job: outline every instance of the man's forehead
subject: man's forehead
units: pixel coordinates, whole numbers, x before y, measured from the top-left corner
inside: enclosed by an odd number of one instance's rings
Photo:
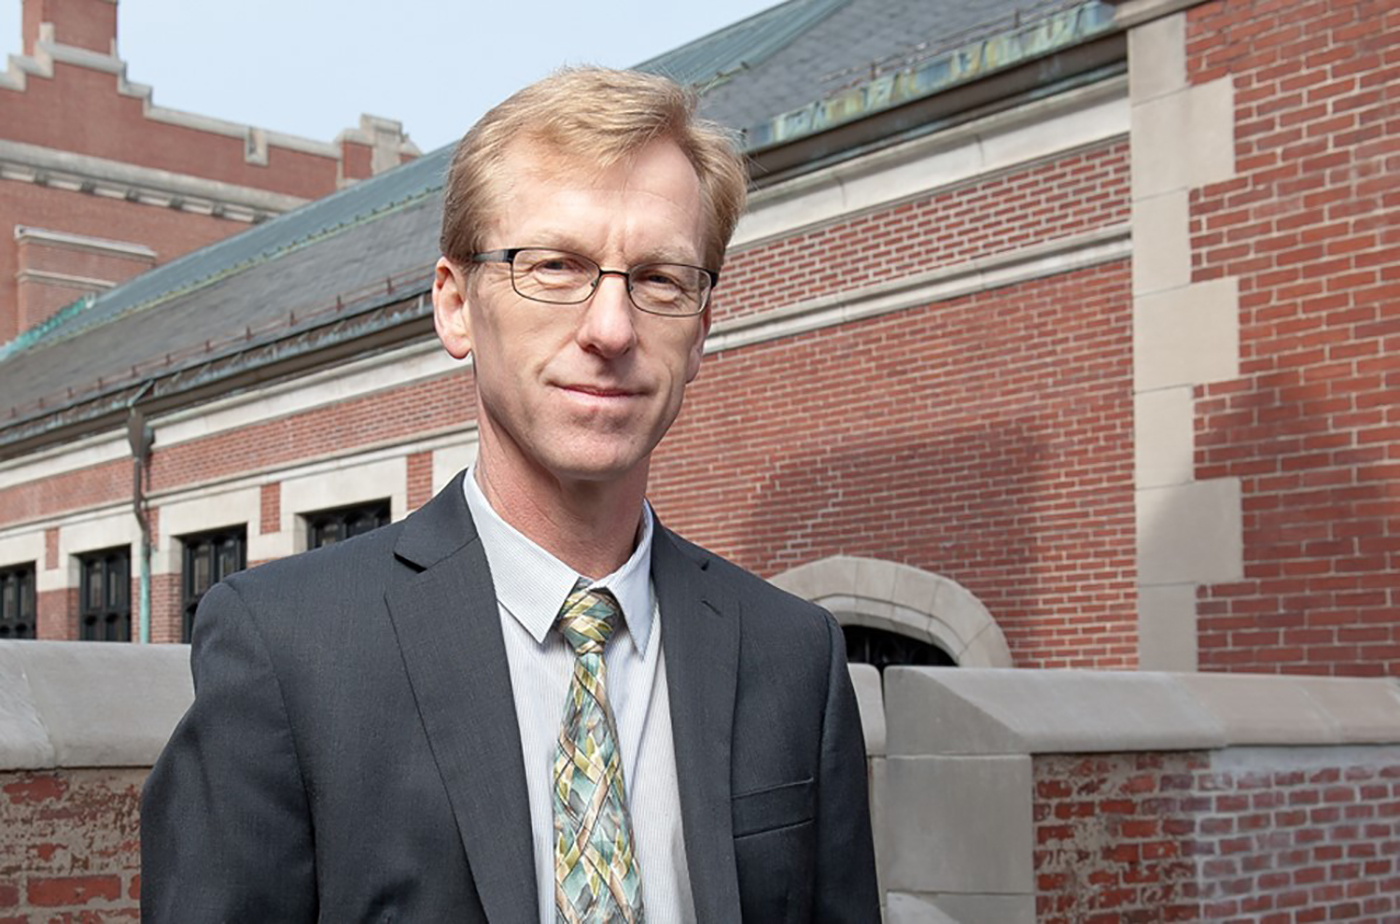
[[[548,180],[585,189],[597,185],[605,174],[619,164],[625,166],[635,160],[639,151],[588,153],[542,138],[522,135],[505,148],[502,160],[502,177],[508,181],[529,181]],[[673,143],[658,138],[659,143]]]
[[[620,176],[628,186],[632,177],[631,164],[645,151],[658,144],[671,146],[675,155],[689,165],[689,160],[674,142],[662,138],[643,148],[605,162],[546,143],[518,140],[506,149],[501,168],[493,178],[488,211],[490,224],[499,232],[505,230],[502,225],[531,224],[531,232],[556,232],[548,235],[550,245],[565,247],[571,242],[572,219],[565,214],[527,214],[518,210],[518,196],[527,196],[545,185],[564,201],[574,192],[581,194],[606,187]],[[699,255],[688,251],[700,249],[703,235],[704,211],[702,207],[695,216],[700,225],[695,230],[697,239],[692,246],[670,246],[653,258],[685,262],[694,261]],[[694,191],[702,196],[698,176],[691,165],[690,173],[696,177]]]

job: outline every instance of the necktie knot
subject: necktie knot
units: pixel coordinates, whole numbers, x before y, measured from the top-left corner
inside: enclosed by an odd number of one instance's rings
[[[604,588],[589,589],[587,579],[580,578],[561,609],[557,622],[564,637],[579,657],[591,654],[601,654],[608,640],[615,630],[621,614],[619,604],[611,592]]]

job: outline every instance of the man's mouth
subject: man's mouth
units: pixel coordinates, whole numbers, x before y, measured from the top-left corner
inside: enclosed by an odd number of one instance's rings
[[[617,387],[577,384],[572,385],[559,386],[567,391],[586,396],[605,399],[612,398],[622,398],[635,397],[638,393],[634,391]]]

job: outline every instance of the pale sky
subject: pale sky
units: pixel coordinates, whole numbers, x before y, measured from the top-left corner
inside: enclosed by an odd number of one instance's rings
[[[591,3],[544,0],[529,2],[464,0],[120,0],[117,51],[127,64],[128,80],[153,86],[155,104],[327,141],[346,128],[357,126],[362,111],[401,121],[414,142],[425,152],[455,140],[476,118],[515,89],[564,64],[633,65],[776,4],[779,0],[702,0],[678,4],[657,0],[597,0]],[[0,0],[0,54],[20,51],[20,0]]]

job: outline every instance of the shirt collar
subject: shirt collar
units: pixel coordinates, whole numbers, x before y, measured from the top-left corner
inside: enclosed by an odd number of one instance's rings
[[[498,602],[539,642],[543,644],[562,606],[580,576],[568,566],[510,525],[495,511],[475,480],[474,465],[463,479],[465,497],[490,567]],[[651,545],[654,531],[652,511],[644,500],[641,532],[631,557],[615,572],[592,582],[589,587],[606,587],[618,600],[629,635],[639,653],[646,653],[654,610],[654,595],[650,578]]]

